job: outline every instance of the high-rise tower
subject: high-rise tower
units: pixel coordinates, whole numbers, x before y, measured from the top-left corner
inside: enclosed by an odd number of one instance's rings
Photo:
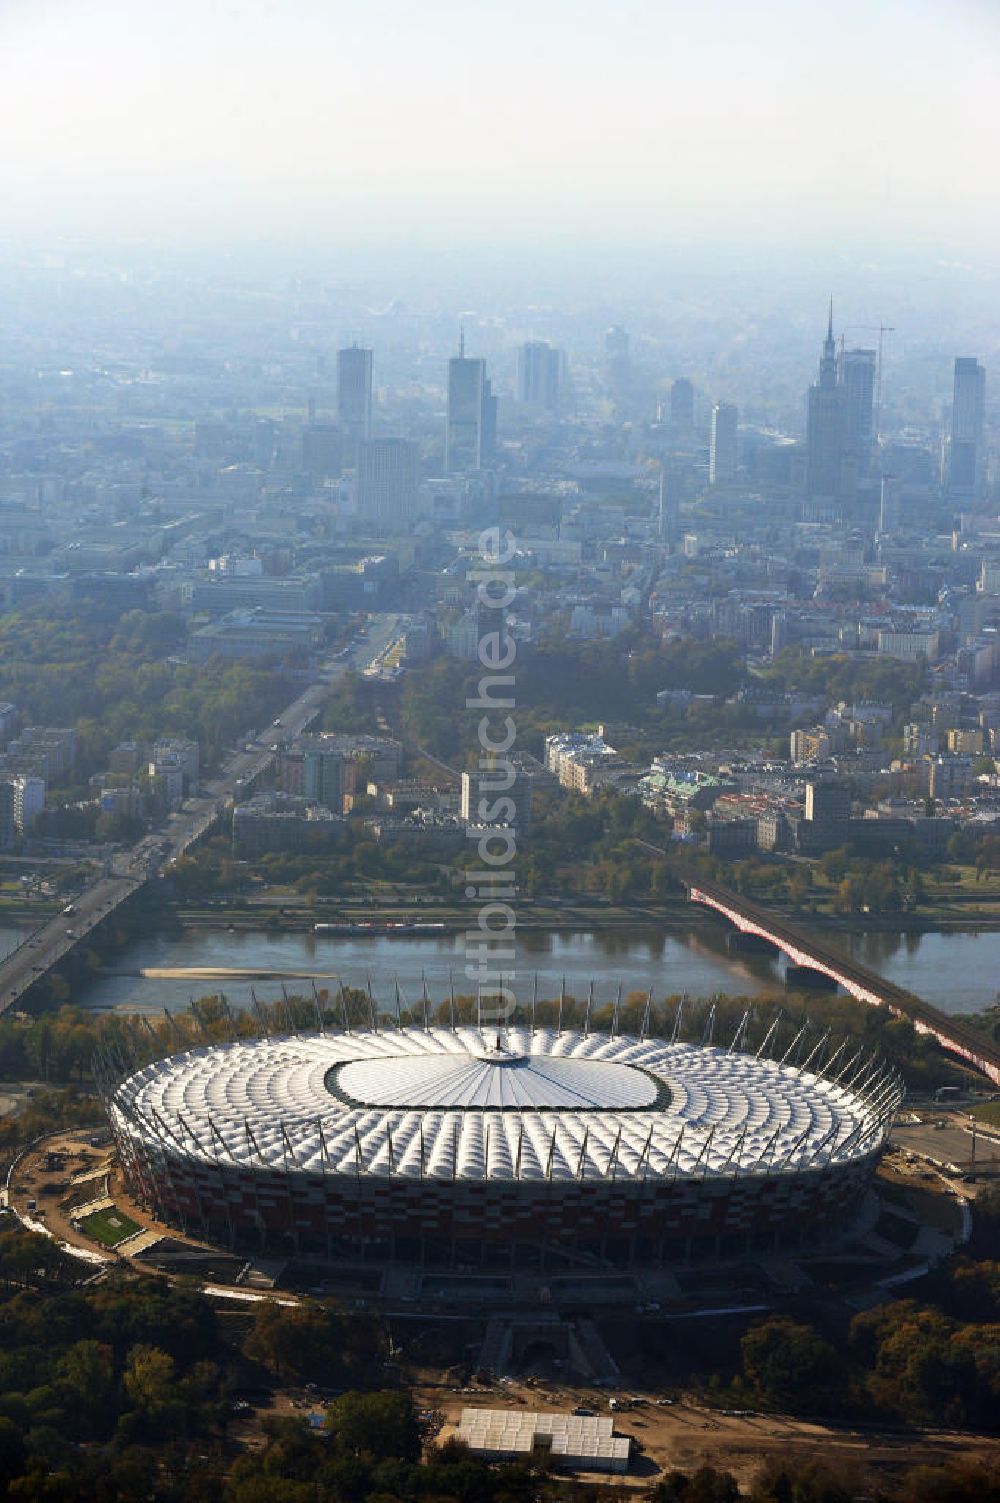
[[[445,467],[447,471],[470,471],[479,469],[494,456],[496,433],[496,401],[490,380],[486,377],[486,360],[465,357],[463,332],[458,356],[449,359],[448,376],[448,398],[445,451]]]
[[[341,433],[341,459],[344,466],[350,468],[357,467],[359,446],[371,439],[372,425],[372,395],[373,351],[353,345],[338,351],[338,416]]]
[[[416,510],[418,471],[417,446],[411,441],[401,437],[373,439],[359,446],[357,472],[357,510],[360,523],[378,536],[397,535],[403,533],[412,525]]]
[[[660,540],[666,544],[677,544],[680,534],[680,526],[677,479],[675,475],[669,473],[664,467],[660,472],[658,514],[658,528]]]
[[[709,470],[709,483],[714,486],[728,484],[735,480],[738,466],[737,437],[737,407],[727,403],[718,403],[713,406],[711,424]]]
[[[560,352],[543,341],[528,341],[518,349],[517,370],[517,399],[519,403],[547,411],[553,411],[558,407],[559,397],[561,358]]]
[[[957,499],[973,500],[981,496],[984,476],[984,444],[985,369],[976,359],[959,357],[955,359],[952,425],[948,472],[948,494]]]
[[[874,398],[877,362],[877,352],[873,349],[855,349],[844,352],[841,361],[840,377],[844,388],[845,405],[846,445],[848,454],[853,457],[857,467],[857,476],[860,480],[867,476],[871,463],[874,417]]]
[[[827,333],[819,364],[818,381],[809,389],[807,410],[806,467],[805,489],[807,504],[814,509],[832,508],[850,497],[856,472],[854,461],[848,462],[846,388],[838,380],[836,350],[833,331],[831,298]]]

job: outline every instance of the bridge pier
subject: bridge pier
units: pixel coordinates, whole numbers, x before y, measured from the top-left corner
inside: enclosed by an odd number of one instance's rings
[[[839,989],[836,979],[822,971],[806,965],[796,964],[787,964],[785,971],[785,982],[787,986],[798,989],[805,989],[814,991],[835,992]]]

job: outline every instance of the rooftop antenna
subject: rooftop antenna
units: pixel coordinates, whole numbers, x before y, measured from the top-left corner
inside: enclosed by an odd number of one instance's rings
[[[430,1032],[428,1011],[429,1003],[425,976],[424,972],[421,973],[422,991],[422,1002],[423,1022],[424,1032]]]
[[[538,982],[537,970],[533,977],[533,982],[531,1006],[531,1023],[530,1028],[532,1037],[535,1031]]]
[[[584,1037],[589,1036],[591,1015],[594,996],[594,981],[592,977],[589,986],[584,1026]]]
[[[450,1021],[452,1032],[456,1031],[456,1009],[453,972],[449,971],[450,1001]]]
[[[612,1016],[611,1027],[611,1038],[614,1039],[617,1034],[620,1015],[620,1011],[622,996],[622,984],[619,980]]]
[[[557,1033],[561,1034],[565,996],[565,978],[563,975],[561,983],[558,1014],[557,1027]]]
[[[394,977],[395,1005],[397,1028],[401,1030],[402,1026],[401,1017],[401,1012],[400,991],[398,981],[398,977]]]

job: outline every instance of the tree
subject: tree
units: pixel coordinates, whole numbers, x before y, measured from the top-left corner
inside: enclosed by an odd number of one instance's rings
[[[91,1426],[100,1426],[111,1418],[113,1409],[115,1376],[112,1348],[93,1339],[84,1339],[69,1347],[59,1362],[57,1370],[59,1380],[67,1392],[67,1410],[70,1415],[80,1415]]]
[[[765,1402],[808,1412],[829,1407],[837,1392],[839,1377],[839,1363],[833,1348],[811,1327],[787,1318],[773,1317],[750,1329],[741,1341],[742,1375]]]
[[[650,1503],[737,1503],[741,1495],[735,1477],[729,1472],[720,1471],[709,1465],[704,1465],[691,1475],[675,1470],[670,1472],[653,1487],[646,1496]]]
[[[750,1492],[750,1503],[851,1503],[860,1495],[852,1479],[840,1473],[835,1474],[821,1463],[811,1461],[798,1464],[782,1460],[768,1462],[755,1479]]]
[[[365,1394],[351,1391],[334,1401],[327,1409],[327,1424],[340,1454],[416,1461],[420,1454],[420,1438],[411,1398],[408,1394],[386,1391]]]
[[[343,1368],[343,1338],[342,1323],[335,1312],[319,1305],[303,1304],[293,1308],[282,1307],[271,1300],[257,1306],[253,1329],[242,1347],[246,1356],[260,1362],[281,1379],[310,1379],[314,1381],[327,1381],[340,1376]]]
[[[176,1397],[175,1370],[174,1360],[165,1352],[153,1346],[141,1345],[132,1348],[129,1353],[123,1377],[126,1393],[137,1407],[150,1410],[173,1401]]]

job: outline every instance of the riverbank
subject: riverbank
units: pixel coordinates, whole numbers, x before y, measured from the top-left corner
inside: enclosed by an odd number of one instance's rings
[[[343,932],[390,932],[394,927],[432,924],[447,934],[463,933],[475,925],[478,906],[386,901],[382,898],[351,904],[297,904],[291,899],[243,899],[211,906],[171,905],[169,912],[180,926],[195,929],[272,930],[278,932],[312,932],[316,925],[331,925]],[[554,927],[585,932],[630,929],[639,924],[653,923],[668,931],[707,927],[719,928],[722,922],[714,913],[683,898],[653,903],[611,906],[523,901],[517,905],[517,929],[537,933]],[[914,912],[837,914],[783,904],[769,904],[777,917],[833,933],[914,934],[1000,932],[1000,910],[993,912],[932,909]]]

